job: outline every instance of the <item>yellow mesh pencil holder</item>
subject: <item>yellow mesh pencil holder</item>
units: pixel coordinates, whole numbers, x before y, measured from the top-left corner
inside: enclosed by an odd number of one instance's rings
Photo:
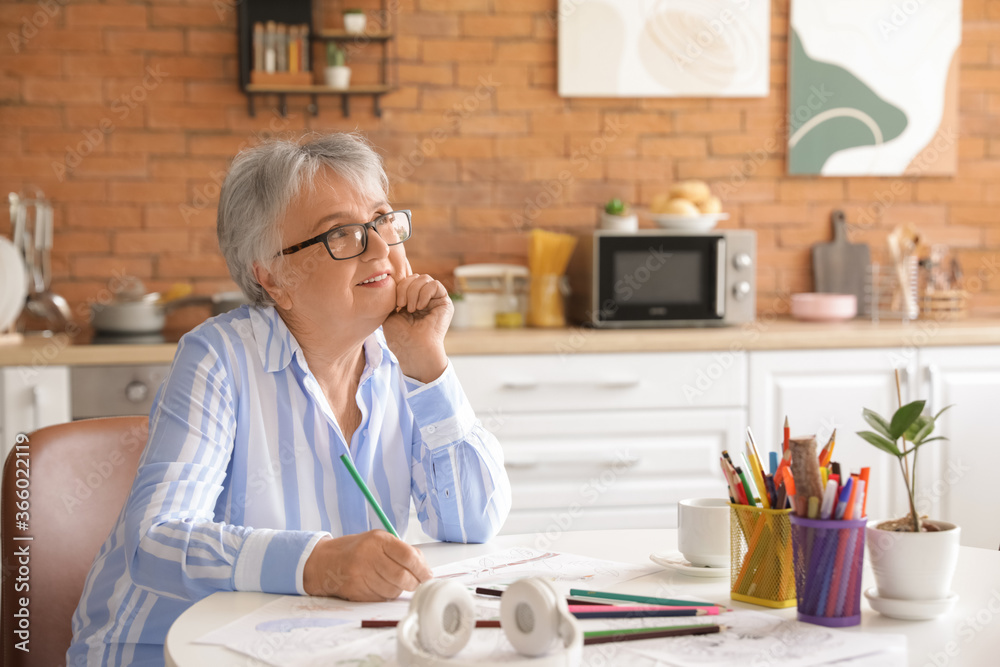
[[[774,608],[794,607],[796,603],[794,564],[790,519],[791,509],[771,510],[731,503],[730,521],[731,533],[731,599]]]

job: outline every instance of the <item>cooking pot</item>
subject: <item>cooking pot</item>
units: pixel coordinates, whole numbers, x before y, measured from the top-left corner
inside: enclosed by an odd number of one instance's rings
[[[209,296],[191,296],[163,302],[156,299],[156,295],[151,294],[136,300],[115,300],[106,304],[92,304],[92,325],[96,331],[119,334],[144,334],[161,332],[165,324],[167,315],[173,310],[183,307],[202,305],[209,305],[213,316],[226,312],[248,302],[241,292],[224,292]]]

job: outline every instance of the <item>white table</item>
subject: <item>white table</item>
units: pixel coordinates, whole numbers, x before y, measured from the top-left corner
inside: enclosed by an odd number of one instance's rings
[[[872,611],[862,594],[862,623],[851,630],[903,634],[907,636],[909,664],[918,667],[986,666],[1000,664],[1000,551],[962,547],[953,586],[960,599],[951,614],[931,621],[898,621]],[[630,563],[649,564],[649,553],[675,550],[676,546],[676,529],[646,529],[640,530],[566,532],[556,535],[511,535],[499,537],[484,545],[469,545],[438,543],[419,545],[431,567],[518,546],[547,549]],[[165,648],[167,666],[188,667],[207,665],[229,667],[266,664],[223,647],[193,643],[197,638],[250,612],[279,596],[260,593],[215,593],[194,605],[177,619],[168,633]],[[614,587],[618,592],[641,592],[656,589],[658,595],[682,598],[686,595],[701,595],[711,600],[729,603],[731,607],[766,611],[788,618],[795,618],[795,608],[774,610],[729,600],[729,577],[717,579],[694,578],[661,569],[655,574]],[[875,584],[866,561],[862,590]]]

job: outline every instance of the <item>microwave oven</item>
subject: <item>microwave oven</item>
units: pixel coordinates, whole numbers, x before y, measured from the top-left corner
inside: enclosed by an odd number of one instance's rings
[[[567,272],[570,284],[568,307],[570,318],[580,324],[601,328],[721,326],[753,321],[756,311],[756,234],[749,230],[718,230],[707,232],[683,232],[667,230],[649,230],[618,232],[602,230],[580,236]]]

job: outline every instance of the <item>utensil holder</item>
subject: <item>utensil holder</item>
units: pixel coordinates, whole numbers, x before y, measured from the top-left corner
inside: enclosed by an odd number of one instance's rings
[[[770,510],[744,505],[730,504],[731,599],[774,608],[786,608],[796,605],[796,580],[794,574],[790,518],[791,510]]]
[[[851,520],[820,520],[792,516],[791,520],[798,610],[798,620],[830,627],[842,627],[860,624],[860,595],[867,519]]]

